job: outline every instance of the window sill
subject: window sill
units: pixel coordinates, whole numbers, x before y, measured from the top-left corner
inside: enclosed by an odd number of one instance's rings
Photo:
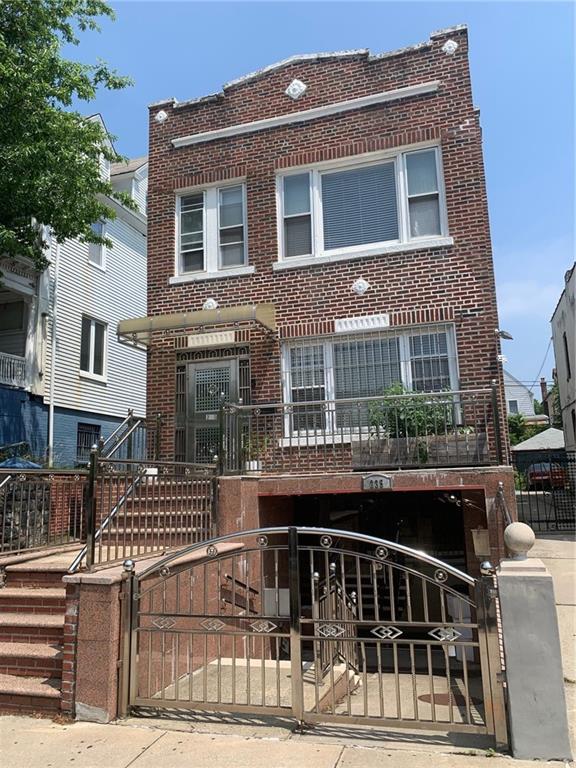
[[[254,266],[240,267],[217,271],[185,274],[170,277],[168,281],[170,285],[174,285],[218,279],[250,275],[256,271]]]
[[[88,264],[98,270],[104,273],[106,272],[106,268],[105,265],[98,264],[88,259]]]
[[[421,240],[373,248],[369,248],[359,251],[352,251],[330,255],[295,257],[274,263],[272,266],[275,271],[337,262],[384,255],[451,246],[455,243],[452,237],[436,237]]]
[[[79,371],[79,378],[88,380],[96,382],[103,384],[107,384],[107,377],[90,373],[86,371]]]

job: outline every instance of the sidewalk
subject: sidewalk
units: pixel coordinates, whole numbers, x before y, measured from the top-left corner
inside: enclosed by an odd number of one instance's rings
[[[448,737],[440,733],[389,731],[369,727],[320,726],[302,734],[293,732],[294,722],[242,716],[232,719],[208,713],[193,715],[174,711],[161,718],[134,718],[114,724],[102,725],[86,723],[58,724],[49,720],[10,716],[0,717],[0,765],[4,768],[62,768],[66,766],[89,768],[534,768],[540,766],[562,766],[557,762],[516,761],[509,757],[494,754],[482,739]],[[569,717],[572,725],[573,748],[575,748],[576,702],[576,544],[571,536],[558,534],[540,534],[531,555],[542,559],[553,576],[559,620]]]
[[[6,716],[0,719],[0,762],[4,768],[62,768],[66,766],[80,766],[84,768],[531,768],[563,765],[557,762],[516,761],[509,757],[497,755],[488,750],[453,747],[439,736],[396,734],[393,741],[386,740],[386,734],[372,729],[320,728],[303,735],[293,733],[288,729],[245,724],[230,726],[230,733],[222,733],[223,725],[204,717],[202,721],[173,723],[162,721],[131,720],[123,724],[102,725],[86,723],[58,725],[48,720]],[[184,730],[170,730],[178,725]]]
[[[538,533],[534,547],[529,554],[542,560],[553,577],[555,597],[558,617],[568,717],[573,755],[576,755],[576,541],[573,533]]]

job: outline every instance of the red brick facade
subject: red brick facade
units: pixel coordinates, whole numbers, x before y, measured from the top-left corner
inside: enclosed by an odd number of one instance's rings
[[[496,378],[502,387],[498,337],[493,333],[498,324],[479,119],[472,102],[466,29],[458,28],[433,35],[428,43],[387,56],[374,57],[365,52],[332,58],[306,59],[268,70],[227,87],[223,93],[187,104],[165,103],[151,106],[148,215],[148,315],[199,310],[210,296],[222,307],[272,301],[276,308],[279,338],[271,339],[258,330],[250,330],[252,402],[281,401],[279,339],[332,331],[334,318],[389,313],[391,327],[433,321],[452,321],[455,325],[461,388],[486,387]],[[276,271],[272,267],[278,259],[275,173],[279,169],[409,145],[436,140],[441,147],[450,245]],[[174,275],[176,189],[239,177],[245,178],[247,198],[248,263],[255,268],[254,274],[170,285],[168,279]],[[172,139],[433,81],[438,83],[437,91],[276,128],[175,148]],[[148,413],[164,414],[163,454],[172,455],[175,381],[174,338],[157,338],[148,353]],[[303,97],[293,102],[284,91],[295,77],[309,86]],[[372,286],[362,297],[354,294],[350,285],[361,276]],[[459,44],[453,56],[442,50],[448,39]],[[164,123],[153,119],[161,108],[168,114]]]

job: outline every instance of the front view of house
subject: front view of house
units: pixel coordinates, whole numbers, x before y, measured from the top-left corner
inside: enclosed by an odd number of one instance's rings
[[[364,532],[422,548],[472,572],[482,554],[498,556],[500,519],[491,509],[500,482],[513,501],[507,451],[495,292],[478,112],[473,106],[468,65],[466,27],[434,33],[426,44],[376,56],[365,50],[297,56],[226,84],[222,92],[184,102],[172,100],[151,105],[148,216],[148,317],[120,322],[120,339],[148,347],[148,413],[162,418],[161,451],[163,459],[195,463],[216,462],[220,470],[218,533],[270,524],[318,525]],[[471,530],[490,528],[490,547],[484,551],[474,550]]]

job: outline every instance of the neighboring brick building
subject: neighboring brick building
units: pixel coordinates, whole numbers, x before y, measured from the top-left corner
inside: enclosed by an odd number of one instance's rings
[[[499,466],[508,463],[504,417],[495,425],[494,398],[504,415],[497,312],[479,117],[472,100],[466,27],[454,27],[410,48],[374,56],[365,50],[294,57],[227,84],[222,92],[186,102],[164,101],[150,107],[148,222],[148,318],[121,323],[121,335],[148,342],[148,414],[163,414],[163,457],[203,462],[217,453],[226,473],[246,476],[221,479],[220,528],[293,522],[352,527],[426,547],[445,559],[474,568],[469,529],[489,523],[493,557],[499,553],[498,522],[493,502],[499,480],[504,482],[510,506],[514,504],[510,469]],[[361,470],[384,470],[388,494],[364,492]],[[439,394],[399,399],[373,399],[407,390]],[[242,406],[218,412],[219,395]]]

